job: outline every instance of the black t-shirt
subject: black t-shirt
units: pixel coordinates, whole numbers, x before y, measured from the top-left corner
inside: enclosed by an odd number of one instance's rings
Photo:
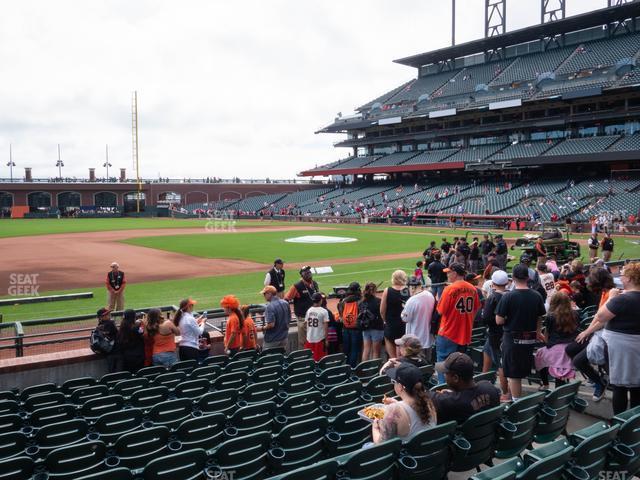
[[[499,240],[496,245],[496,254],[506,254],[507,252],[507,247],[506,242],[502,241],[504,240]]]
[[[454,420],[461,424],[471,416],[476,413],[500,405],[500,391],[488,381],[481,381],[476,383],[474,387],[460,391],[446,391],[436,392],[431,395],[433,399],[437,414],[437,419],[439,424]]]
[[[448,242],[443,242],[440,247],[443,253],[448,253],[451,247],[451,244]]]
[[[577,333],[577,329],[571,332],[561,332],[557,330],[556,325],[556,320],[554,314],[548,314],[545,321],[545,327],[548,337],[547,347],[551,347],[558,344],[565,344],[570,343],[575,340]],[[576,325],[577,327],[578,315],[576,311],[574,314],[575,315]]]
[[[487,240],[483,240],[480,244],[480,248],[481,252],[483,255],[487,255],[492,251],[495,246],[491,241]]]
[[[398,359],[401,363],[408,363],[413,365],[419,368],[425,366],[429,365],[429,364],[423,357],[419,356],[414,356],[416,357],[402,357]]]
[[[434,283],[440,283],[445,282],[447,278],[445,273],[443,271],[445,267],[443,263],[437,260],[435,260],[429,265],[428,270],[428,274],[433,284]]]
[[[482,320],[486,327],[487,326],[489,335],[502,337],[503,329],[502,325],[497,325],[495,321],[495,311],[503,295],[502,292],[493,291],[493,293],[488,298],[482,310]]]
[[[473,260],[477,260],[479,259],[480,251],[478,246],[476,245],[475,245],[471,248],[470,253],[470,259]]]
[[[382,318],[380,314],[380,308],[381,300],[377,297],[373,296],[362,300],[362,303],[366,303],[367,309],[375,315],[375,319],[370,325],[369,330],[383,330],[384,326]]]
[[[496,309],[496,314],[506,319],[503,328],[505,332],[531,332],[536,331],[538,318],[543,316],[546,312],[543,299],[538,292],[528,289],[515,289],[503,295]]]
[[[602,250],[605,251],[613,251],[614,245],[613,239],[609,238],[604,238],[602,241]]]
[[[606,301],[606,306],[608,310],[616,316],[607,323],[605,328],[612,331],[635,335],[640,335],[640,318],[638,314],[640,311],[640,292],[636,291],[629,291]]]
[[[399,291],[391,287],[387,287],[387,299],[386,322],[389,325],[393,327],[403,325],[401,314],[405,304],[409,297],[409,292],[407,287]]]

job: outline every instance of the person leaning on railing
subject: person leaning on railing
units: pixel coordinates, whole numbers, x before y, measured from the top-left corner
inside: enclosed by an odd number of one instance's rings
[[[176,340],[175,336],[180,334],[179,328],[175,326],[171,320],[162,318],[162,314],[160,310],[156,308],[152,308],[147,313],[147,318],[145,332],[146,341],[152,344],[151,355],[152,353],[152,364],[169,367],[177,362],[176,347]]]

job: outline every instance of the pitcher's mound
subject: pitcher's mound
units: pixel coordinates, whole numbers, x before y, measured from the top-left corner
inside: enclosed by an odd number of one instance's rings
[[[314,235],[309,236],[305,236],[289,238],[285,240],[285,242],[294,243],[319,244],[349,243],[357,241],[359,239],[348,237],[326,236]]]

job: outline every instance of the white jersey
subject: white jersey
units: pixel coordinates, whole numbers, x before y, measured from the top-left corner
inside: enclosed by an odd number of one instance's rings
[[[423,348],[428,348],[432,345],[430,328],[433,311],[434,311],[435,299],[431,292],[425,290],[413,296],[408,299],[401,314],[401,318],[406,324],[406,334],[413,334],[419,338]]]
[[[322,307],[310,307],[305,316],[305,321],[307,324],[307,341],[311,343],[316,343],[324,340],[326,335],[326,325],[329,321],[328,311]]]
[[[552,273],[547,273],[540,275],[540,282],[546,293],[546,299],[545,304],[548,309],[548,307],[551,299],[556,292],[555,288],[555,284],[554,277]]]

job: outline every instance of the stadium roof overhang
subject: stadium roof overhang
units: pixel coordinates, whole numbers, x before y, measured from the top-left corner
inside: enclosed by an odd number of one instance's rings
[[[601,25],[609,24],[640,16],[640,2],[632,2],[618,6],[600,9],[559,20],[512,31],[501,35],[485,38],[453,46],[394,60],[395,63],[418,68],[422,66],[456,58],[464,57],[478,53],[488,51],[550,37],[573,31],[577,31]]]

